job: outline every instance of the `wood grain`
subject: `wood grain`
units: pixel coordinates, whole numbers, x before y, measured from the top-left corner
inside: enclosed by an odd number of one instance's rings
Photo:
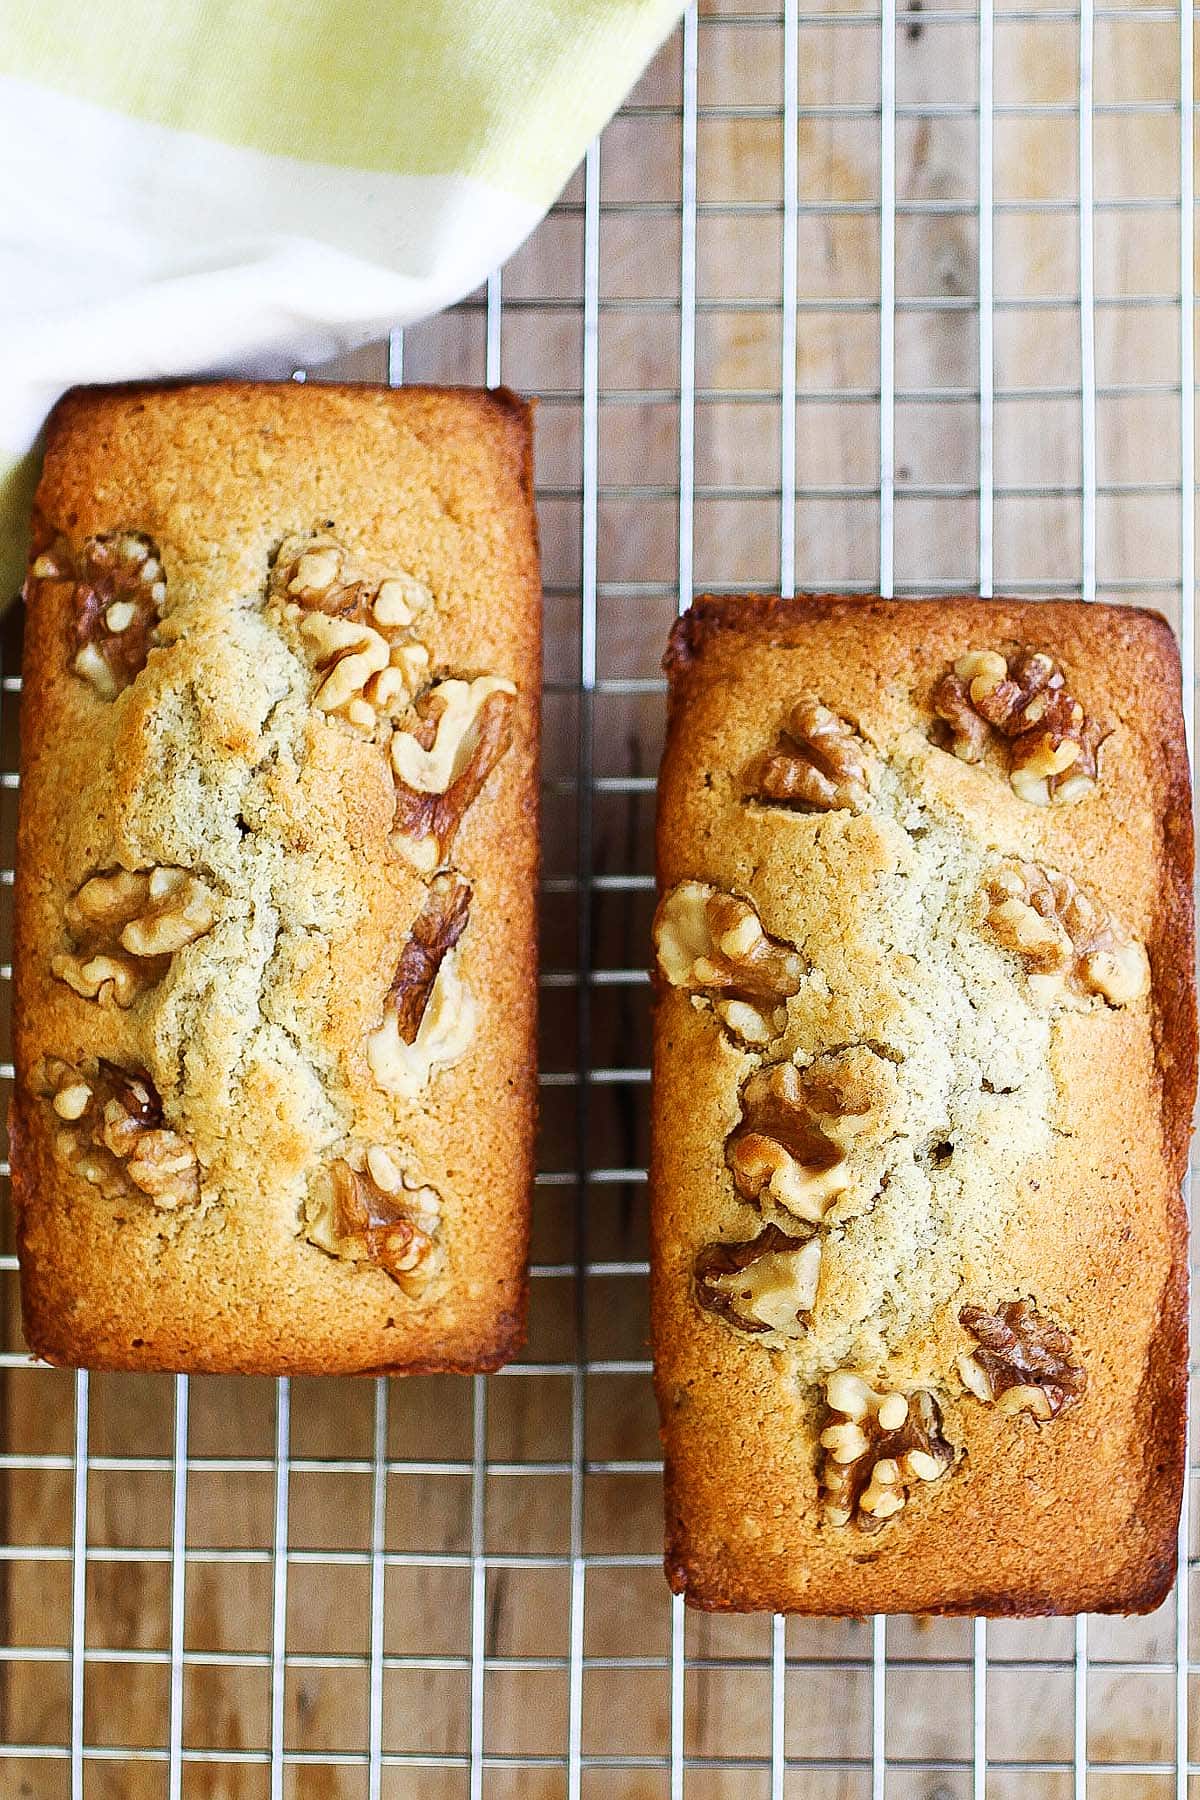
[[[677,602],[679,383],[680,40],[676,35],[652,65],[601,146],[597,691],[591,703],[595,771],[606,778],[652,775],[663,735],[658,659]],[[995,588],[1079,592],[1082,558],[1076,21],[1039,5],[995,30]],[[774,586],[779,578],[782,33],[779,22],[714,3],[701,10],[699,80],[694,553],[697,586]],[[1178,133],[1176,24],[1146,7],[1096,22],[1095,98],[1160,109],[1096,114],[1096,589],[1179,614]],[[911,0],[898,30],[895,580],[910,591],[978,584],[977,21],[969,9],[928,14]],[[806,19],[800,29],[796,572],[798,586],[871,585],[879,572],[879,26],[858,7]],[[485,1543],[492,1554],[560,1560],[490,1570],[485,1591],[486,1752],[557,1765],[486,1768],[484,1794],[546,1800],[566,1793],[573,1379],[564,1371],[493,1378],[486,1393]],[[360,1800],[366,1770],[322,1759],[367,1748],[373,1384],[329,1380],[292,1386],[284,1720],[289,1800]],[[387,1385],[388,1456],[455,1466],[450,1473],[393,1472],[387,1483],[386,1548],[450,1562],[399,1562],[386,1570],[384,1751],[459,1758],[455,1768],[388,1767],[382,1793],[428,1800],[468,1794],[472,1383],[415,1380]],[[275,1392],[270,1382],[192,1382],[183,1743],[235,1757],[270,1745]],[[538,457],[547,604],[546,774],[569,779],[578,771],[583,216],[579,178],[504,273],[503,378],[541,397]],[[168,1730],[168,1667],[123,1657],[170,1646],[170,1468],[97,1467],[89,1477],[89,1545],[155,1555],[88,1562],[87,1648],[84,1718],[89,1745],[164,1747]],[[536,1193],[535,1260],[571,1264],[579,1206],[591,1263],[645,1259],[645,1190],[640,1180],[595,1179],[578,1193],[575,1170],[639,1168],[646,1158],[645,1085],[594,1081],[581,1110],[570,1087],[545,1089],[540,1167],[559,1178]],[[669,1599],[657,1568],[587,1567],[582,1751],[662,1762],[669,1742]],[[970,1625],[897,1620],[888,1627],[888,1800],[957,1800],[971,1793]],[[988,1688],[989,1800],[1060,1800],[1071,1792],[1073,1627],[1064,1621],[993,1627]],[[793,1621],[788,1627],[787,1795],[855,1800],[871,1791],[870,1631],[864,1624]],[[689,1618],[686,1753],[720,1764],[688,1771],[688,1800],[765,1796],[770,1735],[769,1620]],[[1171,1762],[1171,1609],[1148,1620],[1093,1622],[1088,1749],[1095,1762]],[[60,1660],[0,1665],[0,1733],[8,1744],[70,1742],[71,1564],[60,1558],[5,1566],[3,1633],[9,1645],[53,1649]],[[578,1286],[568,1273],[536,1279],[528,1360],[541,1364],[645,1358],[644,1282],[597,1271]],[[582,1475],[582,1547],[591,1557],[660,1551],[658,1477],[617,1467]],[[91,1457],[170,1459],[173,1393],[169,1380],[93,1379]],[[658,1456],[648,1378],[596,1369],[580,1376],[587,1461],[625,1466]],[[573,793],[550,790],[546,803],[543,968],[565,974],[577,965],[579,818]],[[9,1456],[69,1456],[74,1428],[71,1376],[20,1369],[4,1374],[0,1433]],[[12,1467],[0,1476],[1,1528],[9,1544],[70,1546],[73,1488],[69,1469]],[[594,1069],[641,1068],[647,1057],[647,990],[635,980],[592,985],[585,1053]],[[590,859],[599,876],[649,875],[653,795],[605,790],[592,803]],[[406,335],[406,377],[482,381],[485,317],[477,300]],[[650,895],[605,885],[592,892],[587,940],[594,970],[638,969],[645,963]],[[580,991],[569,981],[542,991],[543,1068],[571,1071],[581,1055]],[[187,1800],[266,1800],[270,1781],[261,1760],[186,1763]],[[89,1761],[86,1800],[166,1795],[165,1762]],[[662,1766],[586,1768],[588,1800],[648,1800],[669,1791]],[[65,1762],[16,1758],[1,1763],[0,1791],[45,1800],[70,1792]],[[1097,1776],[1104,1800],[1150,1800],[1169,1791],[1162,1775]],[[385,354],[375,346],[328,373],[383,379]],[[6,1347],[20,1348],[13,1276],[4,1275]],[[204,1466],[231,1457],[255,1465],[233,1476]]]

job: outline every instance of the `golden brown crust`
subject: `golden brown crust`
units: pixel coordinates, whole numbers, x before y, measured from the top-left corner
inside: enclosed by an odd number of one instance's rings
[[[662,892],[686,878],[709,882],[755,903],[765,929],[829,968],[829,948],[858,902],[889,879],[890,840],[847,812],[815,818],[747,802],[743,774],[803,689],[857,728],[952,843],[962,840],[972,868],[1022,855],[1071,875],[1145,942],[1153,975],[1150,997],[1119,1008],[1094,1002],[1053,1012],[1044,1072],[1052,1077],[1047,1144],[1028,1161],[1003,1162],[1006,1145],[993,1146],[1007,1222],[1000,1244],[979,1237],[957,1276],[938,1243],[917,1250],[951,1296],[931,1320],[888,1339],[889,1369],[939,1379],[946,1429],[960,1460],[872,1537],[822,1522],[817,1483],[820,1391],[799,1347],[737,1334],[692,1303],[690,1263],[704,1242],[753,1235],[723,1166],[724,1139],[738,1120],[738,1084],[750,1064],[706,1010],[657,980],[652,1155],[652,1324],[666,1460],[668,1580],[694,1606],[722,1610],[978,1612],[1021,1615],[1081,1610],[1148,1611],[1160,1603],[1172,1580],[1184,1451],[1186,1376],[1186,1223],[1181,1197],[1196,1077],[1190,801],[1175,643],[1164,620],[1142,610],[1061,602],[703,598],[675,625],[669,650],[670,724],[659,790],[658,873]],[[1031,807],[1012,794],[997,756],[973,767],[930,747],[932,683],[967,649],[1020,644],[1046,648],[1109,729],[1098,787],[1078,806]],[[1047,1424],[976,1401],[953,1375],[955,1354],[971,1347],[956,1321],[955,1283],[966,1301],[1028,1295],[1068,1330],[1088,1369],[1085,1396]],[[882,985],[861,944],[843,965],[850,987],[807,1021],[848,1039],[889,1032],[886,1018],[851,1015]],[[971,1219],[988,1183],[977,1162],[960,1199]],[[787,1043],[812,1050],[799,1026]],[[796,870],[813,892],[797,897]]]
[[[285,1373],[474,1370],[499,1367],[523,1342],[534,1113],[540,603],[529,408],[508,392],[319,385],[214,383],[74,390],[54,409],[37,505],[50,530],[74,545],[106,532],[143,532],[159,550],[167,586],[162,644],[116,702],[103,701],[67,667],[69,586],[39,583],[26,636],[14,966],[16,1092],[12,1112],[12,1159],[27,1339],[48,1360],[93,1366]],[[329,530],[374,579],[404,572],[434,596],[417,634],[430,651],[432,677],[493,674],[515,684],[512,742],[462,823],[451,856],[473,888],[469,924],[454,954],[478,1013],[467,1051],[414,1098],[386,1093],[373,1081],[366,1048],[426,887],[390,841],[395,803],[386,750],[313,707],[314,676],[263,598],[269,561],[286,534]],[[125,1010],[87,1000],[49,972],[49,958],[64,948],[63,905],[95,869],[160,865],[200,868],[219,898],[216,928],[176,956],[164,981]],[[135,1191],[109,1198],[61,1162],[44,1088],[46,1056],[87,1067],[101,1057],[152,1073],[170,1122],[196,1143],[205,1186],[200,1208],[165,1214]],[[443,1269],[425,1293],[413,1298],[377,1266],[329,1255],[303,1236],[302,1211],[312,1173],[348,1143],[390,1145],[442,1196]],[[245,844],[255,849],[253,894],[238,888]]]

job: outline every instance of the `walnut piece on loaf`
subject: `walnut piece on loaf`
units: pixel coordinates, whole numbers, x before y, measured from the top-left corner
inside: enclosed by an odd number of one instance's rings
[[[385,1002],[385,1009],[394,1010],[401,1039],[410,1046],[416,1041],[441,966],[460,939],[468,923],[472,893],[470,884],[453,870],[435,877],[428,891],[428,897],[405,946]]]
[[[752,903],[697,881],[683,881],[664,895],[654,916],[653,937],[658,967],[670,985],[687,990],[700,1001],[709,1003],[732,1036],[747,1045],[764,1045],[781,1035],[786,1025],[786,999],[799,992],[805,972],[803,959],[795,949],[766,933]]]
[[[832,1203],[850,1184],[844,1149],[827,1134],[805,1096],[803,1074],[790,1061],[758,1068],[742,1088],[743,1122],[726,1142],[725,1159],[740,1197],[760,1206],[771,1201],[797,1218],[819,1224]]]
[[[83,997],[124,1008],[164,976],[174,954],[211,930],[216,918],[213,891],[188,869],[160,865],[149,870],[115,869],[94,874],[81,885],[64,907],[64,920],[72,945],[71,951],[53,955],[50,962],[51,972]]]
[[[1147,994],[1151,982],[1146,950],[1110,913],[1089,898],[1070,876],[1029,861],[1006,858],[987,880],[985,928],[996,941],[1017,954],[1025,965],[1031,990],[1044,1003],[1070,993],[1101,996],[1110,1006],[1121,1007]]]
[[[958,1357],[958,1370],[967,1389],[984,1402],[995,1402],[1002,1412],[1014,1414],[1025,1409],[1037,1420],[1048,1421],[1079,1400],[1086,1390],[1086,1370],[1073,1360],[1075,1352],[1070,1335],[1054,1321],[1040,1314],[1027,1299],[1002,1303],[993,1315],[977,1304],[962,1307],[958,1320],[976,1341],[978,1348]]]
[[[44,585],[59,582],[70,585],[69,666],[104,701],[113,701],[140,674],[155,641],[167,589],[156,543],[144,532],[105,532],[85,539],[76,556],[64,537],[58,536],[35,517],[34,529],[37,548],[26,583],[26,599],[31,606],[39,605]]]
[[[762,1064],[742,1083],[742,1121],[725,1142],[725,1160],[741,1198],[762,1208],[773,1203],[794,1217],[819,1225],[836,1199],[852,1185],[847,1163],[847,1148],[865,1135],[894,1129],[897,1115],[897,1081],[891,1064],[870,1046],[859,1043],[823,1055],[803,1070],[791,1062]]]
[[[816,1301],[820,1273],[821,1245],[814,1235],[791,1235],[768,1223],[752,1240],[709,1244],[697,1257],[694,1272],[697,1304],[741,1331],[799,1337],[807,1327],[808,1317]]]
[[[872,1534],[905,1508],[916,1486],[941,1479],[954,1464],[954,1451],[942,1434],[940,1409],[933,1394],[922,1388],[908,1395],[897,1391],[877,1391],[858,1374],[840,1369],[829,1376],[824,1387],[828,1418],[819,1439],[823,1453],[820,1474],[826,1520],[833,1526],[853,1525],[857,1530]]]
[[[384,1146],[372,1145],[337,1159],[313,1181],[305,1204],[304,1225],[307,1240],[330,1255],[380,1268],[412,1298],[424,1292],[438,1271],[442,1260],[438,1237],[441,1212],[441,1198],[431,1186],[413,1180],[403,1168],[395,1153]]]
[[[757,760],[747,774],[750,798],[807,811],[846,809],[859,813],[868,803],[875,762],[866,744],[853,727],[808,692],[796,698],[774,749]]]
[[[60,1124],[55,1141],[58,1155],[109,1199],[136,1189],[159,1208],[171,1212],[199,1201],[199,1163],[188,1140],[165,1124],[161,1099],[151,1079],[143,1072],[126,1070],[102,1059],[92,1071],[82,1071],[58,1059],[48,1059],[46,1070],[50,1105]]]
[[[460,1059],[471,1042],[476,1016],[475,1004],[456,967],[456,948],[468,924],[472,887],[454,870],[435,876],[402,953],[384,1003],[384,1022],[368,1039],[367,1054],[374,1078],[382,1089],[411,1098],[422,1091],[435,1069],[448,1067]]]
[[[412,628],[433,601],[429,589],[405,571],[374,582],[358,568],[346,547],[328,532],[286,536],[274,557],[268,580],[268,595],[284,616],[296,619],[301,642],[320,679],[312,703],[323,713],[340,718],[367,735],[390,731],[390,723],[408,706],[428,678],[430,656],[425,646],[412,638]]]
[[[485,676],[471,680],[449,679],[434,683],[413,705],[390,740],[395,787],[394,845],[421,873],[431,873],[446,862],[464,817],[511,743],[513,684],[499,677]]]
[[[993,730],[1009,741],[1010,785],[1021,798],[1038,805],[1077,803],[1090,792],[1098,777],[1097,755],[1106,731],[1067,690],[1064,672],[1049,654],[1023,647],[1007,657],[995,649],[972,650],[959,657],[935,687],[932,701],[934,713],[947,729],[950,750],[962,761],[979,762]]]

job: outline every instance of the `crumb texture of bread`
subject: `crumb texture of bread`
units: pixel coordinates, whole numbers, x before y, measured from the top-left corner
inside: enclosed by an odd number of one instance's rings
[[[49,1361],[93,1367],[300,1373],[495,1368],[523,1341],[534,1114],[540,592],[528,408],[506,391],[216,383],[76,390],[59,403],[49,429],[27,589],[14,962],[15,1096],[9,1125],[27,1341]]]
[[[1196,1080],[1191,807],[1174,640],[1162,619],[1141,610],[1066,602],[700,599],[671,634],[669,727],[659,789],[651,1171],[651,1330],[666,1463],[667,1575],[700,1608],[814,1613],[1143,1611],[1157,1606],[1172,1580],[1183,1467],[1186,1376],[1186,1225],[1181,1193]]]

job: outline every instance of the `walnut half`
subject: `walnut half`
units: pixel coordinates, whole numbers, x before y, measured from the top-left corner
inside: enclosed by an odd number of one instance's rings
[[[1106,731],[1067,690],[1063,670],[1049,654],[1021,647],[1010,658],[993,649],[972,650],[960,657],[933,690],[933,711],[946,730],[951,751],[962,761],[979,762],[993,729],[1010,742],[1010,785],[1020,797],[1034,804],[1072,804],[1084,798],[1098,778],[1097,754]]]
[[[844,1149],[825,1132],[805,1096],[802,1072],[790,1061],[762,1067],[749,1077],[742,1089],[743,1123],[726,1140],[725,1159],[740,1197],[760,1207],[771,1201],[798,1219],[819,1224],[835,1199],[850,1185]]]
[[[369,736],[405,709],[428,677],[429,655],[424,646],[411,640],[409,628],[432,600],[429,590],[406,572],[375,583],[356,567],[347,548],[326,532],[285,537],[275,556],[268,579],[268,594],[281,615],[298,622],[299,637],[320,679],[312,700],[319,711],[342,719]]]
[[[412,1298],[423,1292],[438,1271],[441,1259],[439,1240],[441,1200],[434,1188],[410,1179],[394,1152],[380,1145],[351,1151],[346,1159],[337,1159],[313,1181],[305,1206],[303,1223],[305,1239],[331,1256],[380,1268]]]
[[[853,727],[807,692],[796,699],[775,748],[752,765],[747,778],[750,797],[763,802],[810,811],[846,809],[859,813],[867,805],[874,765],[869,748]]]
[[[761,1066],[742,1086],[742,1122],[726,1141],[725,1158],[740,1197],[764,1210],[771,1202],[793,1217],[818,1225],[837,1197],[852,1185],[846,1162],[848,1144],[866,1134],[894,1129],[899,1090],[892,1064],[868,1044],[855,1044],[824,1054],[803,1070],[789,1061]]]
[[[166,596],[166,584],[156,544],[145,533],[117,532],[89,537],[76,555],[64,537],[56,537],[42,525],[37,535],[50,541],[33,557],[25,590],[30,605],[37,605],[44,585],[62,582],[71,586],[70,667],[104,701],[113,701],[139,674],[154,643]]]
[[[789,1235],[770,1223],[753,1239],[742,1243],[713,1243],[698,1255],[694,1269],[696,1299],[701,1308],[713,1313],[740,1331],[794,1337],[804,1334],[816,1299],[820,1273],[821,1247],[817,1237]]]
[[[984,1402],[995,1402],[1001,1411],[1012,1414],[1027,1409],[1036,1420],[1048,1421],[1079,1400],[1086,1390],[1086,1370],[1073,1360],[1074,1348],[1069,1334],[1055,1322],[1038,1313],[1029,1300],[1002,1303],[993,1315],[982,1307],[968,1304],[959,1313],[960,1322],[976,1341],[979,1348],[958,1358],[958,1370],[967,1389]]]
[[[1049,1003],[1068,991],[1082,995],[1100,995],[1111,1007],[1125,1006],[1149,991],[1150,975],[1146,950],[1113,916],[1089,898],[1069,876],[1029,861],[1006,859],[987,880],[985,927],[998,943],[1017,954],[1025,966],[1034,996]]]
[[[819,1439],[823,1453],[819,1480],[825,1496],[825,1516],[830,1524],[872,1533],[905,1508],[915,1485],[936,1481],[946,1474],[954,1462],[954,1451],[942,1434],[940,1409],[932,1393],[921,1388],[909,1394],[894,1390],[877,1391],[858,1374],[840,1369],[826,1379],[827,1421]]]
[[[460,1059],[470,1042],[476,1018],[474,1002],[456,970],[456,948],[468,923],[472,889],[456,871],[448,871],[433,878],[422,910],[415,921],[385,999],[383,1024],[368,1039],[367,1055],[375,1079],[381,1089],[412,1098],[424,1088],[434,1069],[447,1067]]]
[[[394,846],[422,873],[431,873],[445,862],[466,814],[511,743],[513,702],[517,689],[509,680],[485,675],[470,681],[451,679],[439,681],[421,695],[392,737],[390,750],[395,786]]]
[[[128,1071],[102,1059],[89,1074],[56,1059],[47,1065],[51,1107],[60,1123],[55,1146],[68,1165],[111,1199],[134,1187],[163,1210],[175,1210],[199,1200],[199,1166],[194,1150],[182,1135],[165,1125],[161,1100],[149,1076],[139,1071]]]
[[[670,889],[659,902],[652,931],[658,967],[670,985],[687,990],[702,1002],[709,1002],[732,1037],[748,1045],[766,1045],[786,1029],[786,999],[800,991],[804,974],[804,961],[794,948],[766,933],[752,903],[698,881],[685,881]]]
[[[165,975],[173,954],[207,933],[215,922],[214,896],[206,884],[187,869],[163,865],[147,871],[116,869],[94,875],[80,886],[63,911],[72,951],[51,956],[51,972],[83,997],[124,1008]]]

